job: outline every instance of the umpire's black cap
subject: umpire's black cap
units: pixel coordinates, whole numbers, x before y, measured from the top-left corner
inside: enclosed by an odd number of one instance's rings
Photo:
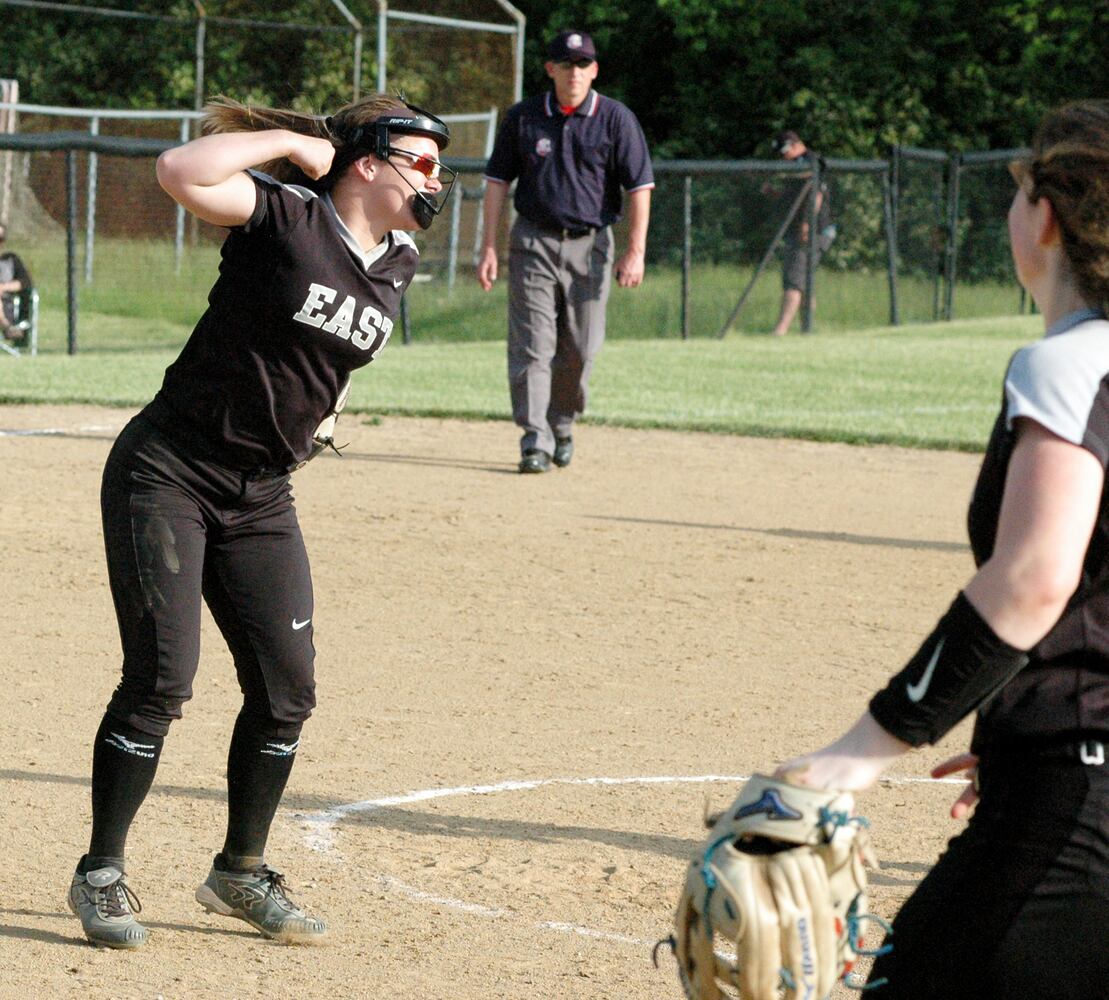
[[[592,38],[585,32],[574,30],[567,30],[559,33],[548,45],[548,55],[549,59],[556,62],[563,61],[596,60],[596,52]]]

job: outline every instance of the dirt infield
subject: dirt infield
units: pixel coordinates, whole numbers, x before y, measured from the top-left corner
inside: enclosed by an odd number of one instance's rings
[[[726,806],[742,776],[827,740],[860,711],[869,693],[914,650],[972,568],[962,522],[978,459],[970,455],[582,427],[573,467],[540,477],[514,474],[515,430],[509,423],[345,419],[346,457],[324,456],[293,480],[313,567],[319,700],[270,841],[269,862],[286,873],[297,899],[331,922],[334,943],[326,949],[289,949],[264,942],[245,925],[203,913],[191,896],[223,839],[225,755],[239,697],[229,656],[208,616],[195,698],[168,737],[157,779],[129,839],[129,873],[153,936],[139,954],[90,949],[63,903],[73,865],[87,843],[89,744],[117,675],[119,654],[100,541],[98,480],[111,441],[130,414],[88,407],[0,407],[0,560],[7,651],[0,734],[5,874],[0,881],[0,998],[424,998],[450,1000],[680,997],[672,966],[652,968],[649,945],[666,934],[686,857],[700,840],[703,802]],[[908,782],[966,743],[964,726],[938,749],[914,755],[862,801],[883,864],[873,877],[875,909],[890,917],[959,826],[945,812],[958,785]]]

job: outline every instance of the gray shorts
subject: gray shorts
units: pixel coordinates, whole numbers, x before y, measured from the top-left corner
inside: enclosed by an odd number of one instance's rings
[[[805,288],[808,263],[808,247],[795,244],[787,244],[783,260],[782,275],[782,282],[783,290],[795,290],[803,292]],[[817,250],[815,264],[819,266],[821,255],[819,248]]]

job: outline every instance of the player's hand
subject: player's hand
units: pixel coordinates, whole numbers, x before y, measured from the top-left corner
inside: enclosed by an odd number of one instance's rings
[[[298,134],[292,151],[287,154],[287,158],[304,172],[309,178],[319,179],[328,173],[334,158],[335,148],[329,140],[312,136]]]
[[[496,248],[487,246],[482,252],[476,271],[477,280],[484,291],[489,291],[498,277],[498,262]]]
[[[970,782],[951,807],[950,814],[954,819],[965,819],[979,799],[977,776],[979,759],[977,755],[969,753],[963,753],[950,758],[935,766],[931,771],[932,778],[939,778],[963,771]]]
[[[775,770],[774,777],[792,784],[823,790],[862,791],[872,786],[884,769],[887,762],[883,759],[869,758],[836,752],[829,748],[821,751],[795,758],[784,763]]]
[[[617,280],[620,287],[630,288],[639,286],[643,280],[645,268],[644,251],[628,250],[617,263],[615,268]]]
[[[821,750],[787,761],[775,771],[774,776],[789,782],[822,790],[861,791],[871,786],[888,766],[909,749],[908,745],[883,729],[869,712],[864,712],[852,727],[835,741]]]

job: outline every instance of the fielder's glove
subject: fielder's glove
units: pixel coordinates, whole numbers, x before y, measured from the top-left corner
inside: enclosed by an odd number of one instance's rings
[[[854,801],[849,793],[814,790],[756,774],[747,782],[734,804],[716,819],[704,847],[691,862],[675,918],[675,932],[669,941],[677,958],[682,985],[689,1000],[718,1000],[723,997],[745,1000],[824,1000],[838,980],[848,975],[863,944],[859,925],[866,913],[866,866],[876,864],[869,846],[865,820],[852,815]]]

